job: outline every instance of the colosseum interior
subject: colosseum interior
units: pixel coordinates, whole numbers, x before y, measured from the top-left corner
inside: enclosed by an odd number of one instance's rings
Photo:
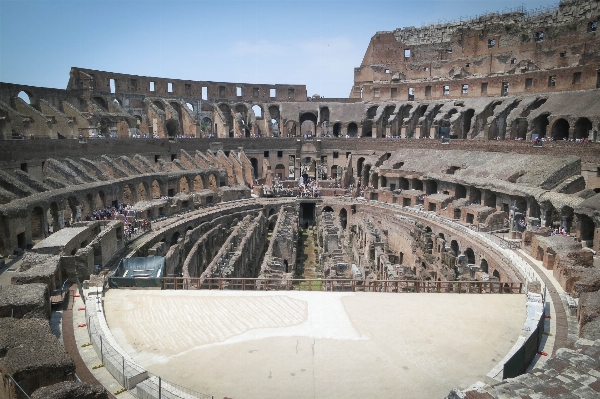
[[[398,397],[399,385],[410,398],[596,398],[600,396],[600,94],[600,42],[597,31],[600,8],[598,0],[562,0],[555,8],[535,13],[522,10],[484,15],[468,21],[375,33],[355,74],[349,98],[327,99],[308,95],[305,86],[181,80],[131,75],[73,67],[66,90],[0,82],[0,370],[3,380],[0,398],[71,398],[344,397]],[[277,378],[293,356],[280,358],[294,347],[302,362],[325,362],[298,370],[296,380]],[[369,347],[337,347],[339,339],[365,346],[370,337],[383,348],[375,361]],[[271,339],[269,356],[249,344],[248,334]],[[200,346],[203,351],[182,367],[169,362]],[[323,329],[317,338],[301,328],[309,322]],[[440,309],[431,324],[419,324],[435,307]],[[286,327],[289,341],[268,331]],[[417,337],[404,348],[399,333]],[[332,318],[329,323],[311,314],[314,309]],[[436,342],[418,341],[430,329]],[[452,346],[461,337],[468,340],[464,347]]]

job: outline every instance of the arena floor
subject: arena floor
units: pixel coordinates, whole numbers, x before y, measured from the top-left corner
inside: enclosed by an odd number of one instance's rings
[[[250,399],[255,398],[443,398],[453,387],[464,388],[483,378],[507,353],[519,335],[525,319],[525,295],[349,293],[315,292],[166,291],[113,289],[105,297],[106,317],[114,337],[138,363],[165,379],[218,398]]]

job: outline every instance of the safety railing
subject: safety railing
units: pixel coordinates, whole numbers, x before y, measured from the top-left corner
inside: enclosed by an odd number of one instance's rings
[[[30,397],[25,391],[18,383],[10,374],[4,374],[5,382],[5,391],[8,399],[30,399]]]
[[[180,385],[164,380],[159,376],[151,373],[139,365],[123,351],[113,338],[103,317],[103,312],[100,297],[95,299],[91,295],[86,305],[86,322],[90,343],[94,348],[100,360],[98,367],[103,367],[134,397],[142,399],[213,399],[213,396],[198,392]]]
[[[214,278],[164,277],[162,286],[163,290],[230,290],[253,291],[321,291],[344,292],[380,292],[413,293],[500,293],[520,294],[524,292],[524,282],[478,281],[431,281],[409,280],[369,280],[343,279],[276,279],[254,278]]]

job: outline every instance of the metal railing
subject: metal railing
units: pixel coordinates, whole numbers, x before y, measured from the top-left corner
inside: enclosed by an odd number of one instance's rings
[[[6,387],[5,390],[8,396],[6,397],[9,399],[30,399],[30,397],[24,390],[10,374],[6,374],[3,376],[7,379],[5,383]],[[14,388],[15,389],[11,389],[11,387]]]
[[[406,293],[503,293],[520,294],[524,293],[524,282],[476,281],[430,281],[408,280],[367,280],[345,279],[276,279],[254,278],[215,278],[163,277],[163,290],[235,290],[248,291],[321,291],[344,292],[383,292]]]
[[[114,340],[111,334],[106,335],[107,328],[102,328],[98,314],[103,314],[100,297],[96,298],[90,297],[86,306],[86,316],[87,328],[91,343],[100,359],[100,364],[95,367],[103,367],[134,397],[142,399],[154,398],[159,399],[213,399],[213,396],[196,391],[175,383],[164,380],[159,376],[151,373],[136,363],[130,358],[122,355],[123,351]]]

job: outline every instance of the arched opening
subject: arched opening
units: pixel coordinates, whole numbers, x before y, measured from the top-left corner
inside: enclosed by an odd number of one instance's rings
[[[457,258],[460,253],[459,246],[459,245],[457,241],[456,240],[452,240],[450,246],[451,251]]]
[[[44,238],[45,232],[44,219],[44,210],[40,207],[34,207],[30,219],[31,235],[32,239],[40,239]]]
[[[469,109],[464,113],[463,120],[462,139],[467,139],[468,135],[468,133],[471,129],[472,119],[474,115],[474,109]]]
[[[464,252],[464,256],[465,255],[467,260],[467,264],[470,264],[475,265],[475,256],[474,252],[471,248],[467,248]]]
[[[263,113],[262,109],[259,105],[256,105],[252,106],[252,109],[256,118],[258,119],[262,119],[263,117]]]
[[[203,117],[201,123],[200,128],[202,133],[206,135],[210,135],[213,133],[212,126],[212,120],[207,117]],[[216,132],[216,127],[215,130]]]
[[[339,213],[340,223],[343,230],[344,228],[344,231],[347,227],[347,212],[345,208],[342,208]]]
[[[253,170],[253,176],[256,180],[257,179],[259,178],[258,169],[258,162],[257,158],[250,158],[250,160]]]
[[[356,123],[352,122],[348,124],[347,131],[347,136],[350,137],[357,137],[358,131],[358,127]]]
[[[487,274],[488,272],[488,264],[486,260],[482,258],[480,264],[480,269],[482,272]]]
[[[154,105],[162,111],[164,112],[165,110],[163,103],[161,101],[155,100],[154,102],[153,100],[153,105]]]
[[[362,185],[368,186],[371,182],[370,181],[370,172],[371,166],[367,164],[363,167],[363,171],[361,179]]]
[[[152,198],[154,199],[158,199],[161,197],[161,193],[160,184],[157,180],[154,180],[152,183]]]
[[[251,136],[251,134],[249,129],[247,128],[244,129],[244,134],[246,138],[252,137]]]
[[[542,106],[547,100],[546,98],[539,98],[534,101],[531,105],[524,110],[521,114],[522,117],[526,117],[534,110]]]
[[[377,172],[373,172],[375,173],[372,173],[370,178],[370,182],[374,189],[378,189],[379,187],[379,176]]]
[[[591,121],[587,118],[580,118],[576,121],[575,125],[574,136],[575,139],[581,139],[589,137],[589,132],[592,130],[593,126]]]
[[[108,104],[106,100],[104,98],[96,96],[97,97],[93,97],[93,101],[104,110],[107,111],[108,111]]]
[[[48,210],[47,214],[47,218],[49,226],[49,230],[50,229],[52,233],[57,231],[60,229],[59,216],[59,210],[58,205],[56,202],[52,202]]]
[[[409,180],[403,177],[400,177],[399,180],[399,188],[403,190],[408,190],[410,185]]]
[[[178,192],[181,193],[189,193],[189,186],[188,181],[186,177],[181,177],[179,180],[179,188]]]
[[[545,113],[538,116],[532,121],[533,127],[532,133],[534,134],[538,134],[538,137],[542,138],[546,136],[547,128],[549,124],[549,113]]]
[[[377,113],[378,106],[373,106],[369,107],[366,113],[367,120],[368,119],[374,119]]]
[[[94,200],[93,208],[96,210],[104,209],[106,205],[105,199],[105,195],[103,191],[100,191],[95,195]]]
[[[64,217],[65,223],[67,226],[76,221],[77,217],[81,215],[78,215],[78,213],[79,201],[74,197],[69,197],[67,201],[67,204],[64,210]]]
[[[147,191],[145,186],[143,182],[141,182],[138,184],[137,195],[138,201],[146,201],[148,200]]]
[[[492,276],[493,274],[494,279],[495,277],[499,282],[500,278],[500,272],[499,274],[498,270],[494,270]]]
[[[170,137],[176,137],[178,132],[178,126],[177,122],[173,119],[169,119],[166,124],[167,134]]]
[[[177,244],[178,240],[179,240],[180,234],[179,232],[175,232],[172,236],[170,242],[170,246]]]
[[[304,113],[300,116],[301,134],[304,135],[308,135],[313,136],[316,134],[317,118],[313,113]]]
[[[218,188],[217,184],[217,180],[214,174],[210,174],[208,178],[208,188],[212,190],[216,190]]]
[[[288,121],[285,126],[288,137],[294,137],[297,135],[296,128],[296,122],[292,121]]]
[[[342,123],[338,122],[333,125],[333,136],[335,137],[339,137],[341,133],[341,124]]]
[[[130,185],[125,185],[123,189],[123,201],[125,204],[129,204],[131,205],[135,204],[133,189]]]
[[[415,178],[415,179],[412,180],[414,190],[418,190],[422,191],[423,189],[423,182],[420,180]]]
[[[466,189],[463,185],[457,184],[455,188],[455,198],[458,199],[462,198],[466,198]]]
[[[438,190],[438,186],[436,181],[432,180],[427,180],[426,183],[425,188],[426,186],[426,193],[427,195],[436,194]]]
[[[568,122],[564,119],[561,118],[556,121],[555,122],[552,127],[552,138],[555,140],[564,140],[569,138],[569,130],[570,126]]]
[[[204,189],[204,184],[201,175],[196,175],[194,179],[194,191],[196,191],[196,192],[201,190]]]
[[[362,137],[373,137],[372,131],[373,125],[372,121],[368,120],[364,122],[363,127],[362,133]]]
[[[17,96],[18,97],[22,99],[22,100],[28,104],[31,104],[31,97],[28,93],[24,91],[20,91]]]
[[[359,179],[362,175],[363,165],[365,160],[366,159],[362,157],[357,160],[357,176]]]
[[[322,212],[332,212],[334,211],[332,207],[330,206],[325,206],[322,210]]]
[[[190,103],[186,103],[187,108],[192,112],[194,111],[194,108],[192,104]]]
[[[268,111],[271,119],[270,120],[269,128],[272,136],[278,137],[281,133],[279,123],[280,116],[280,112],[278,107],[274,105],[273,105],[268,108]]]

